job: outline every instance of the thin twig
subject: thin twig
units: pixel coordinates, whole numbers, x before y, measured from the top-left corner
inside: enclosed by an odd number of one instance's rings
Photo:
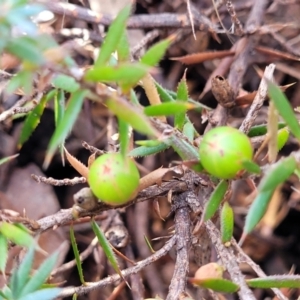
[[[272,80],[274,71],[275,69],[275,64],[271,64],[265,68],[264,75],[262,79],[258,90],[249,110],[239,129],[243,132],[247,134],[252,126],[257,116],[259,111],[263,104],[267,96],[268,87],[267,84],[266,79],[268,80]]]
[[[238,293],[240,300],[254,300],[256,299],[254,295],[246,283],[243,274],[242,274],[232,248],[233,247],[225,247],[221,241],[221,238],[219,230],[216,227],[213,222],[209,220],[210,221],[204,222],[205,226],[213,244],[214,244],[217,251],[221,259],[223,264],[226,268],[230,275],[233,282],[239,285],[240,289],[239,289]]]
[[[60,180],[49,177],[40,176],[33,174],[31,174],[31,176],[36,182],[41,183],[41,182],[47,184],[55,186],[63,186],[68,185],[73,186],[73,185],[86,183],[86,178],[82,177],[76,177],[72,179],[65,178]]]
[[[239,262],[242,263],[246,263],[255,271],[258,276],[263,278],[267,276],[260,267],[260,266],[255,263],[242,249],[234,239],[232,243],[239,255],[238,258]],[[280,290],[281,289],[276,288],[272,288],[272,290],[278,298],[280,300],[287,300],[287,299]]]
[[[145,259],[139,262],[134,266],[125,270],[121,271],[122,274],[125,278],[132,274],[136,274],[150,264],[151,264],[159,259],[163,256],[167,254],[175,244],[176,238],[174,235],[161,249],[157,251],[152,255]],[[120,276],[117,274],[115,274],[97,282],[89,283],[85,286],[75,287],[68,287],[63,289],[59,296],[60,297],[66,297],[71,296],[76,293],[77,295],[81,295],[96,289],[107,286],[107,285],[112,284],[120,280]]]
[[[181,294],[185,291],[187,281],[187,277],[189,266],[189,250],[191,242],[190,238],[191,236],[190,229],[191,231],[191,223],[189,213],[189,209],[185,201],[186,195],[191,192],[185,192],[173,198],[174,206],[176,207],[175,214],[175,224],[176,246],[177,253],[176,258],[175,268],[169,288],[169,292],[166,299],[167,300],[179,299]]]
[[[226,6],[229,13],[231,17],[233,29],[233,33],[235,33],[239,36],[242,36],[244,33],[243,27],[240,21],[237,16],[235,9],[231,1],[227,0],[226,2]]]

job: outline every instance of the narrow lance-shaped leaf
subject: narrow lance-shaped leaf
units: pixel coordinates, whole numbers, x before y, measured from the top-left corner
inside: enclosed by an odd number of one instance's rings
[[[300,275],[273,275],[275,276],[270,276],[263,278],[257,278],[245,280],[250,287],[255,288],[300,288]]]
[[[283,128],[279,130],[278,129],[277,136],[277,146],[279,152],[285,145],[289,138],[289,131],[287,127],[285,127]]]
[[[126,5],[125,9],[124,7],[110,26],[105,38],[105,39],[101,47],[101,49],[95,64],[96,67],[106,64],[108,62],[111,55],[117,48],[118,45],[120,41],[125,28],[127,20],[130,14],[131,7]]]
[[[20,298],[17,299],[20,300],[32,300],[39,299],[48,300],[52,300],[56,299],[59,294],[62,290],[61,288],[47,288],[39,290],[38,290],[24,296]]]
[[[188,89],[186,79],[186,70],[181,80],[178,85],[177,90],[177,100],[186,102],[187,100],[188,102]],[[174,121],[175,127],[176,127],[180,130],[182,130],[185,122],[185,116],[186,112],[185,111],[183,112],[178,111],[178,112],[175,116]]]
[[[278,152],[278,141],[277,137],[278,125],[277,126],[279,117],[277,111],[275,107],[274,102],[269,102],[268,115],[268,161],[273,164],[276,160]]]
[[[77,268],[79,276],[80,281],[82,284],[86,284],[85,283],[82,266],[80,258],[80,256],[77,245],[73,228],[73,226],[71,226],[70,229],[70,238],[73,251],[75,258]]]
[[[10,286],[14,295],[14,299],[19,299],[20,294],[21,296],[22,290],[23,288],[28,281],[29,279],[34,257],[34,247],[30,247],[23,260],[19,267],[15,270],[13,271],[10,283]]]
[[[97,82],[99,81],[104,82],[117,82],[121,84],[128,83],[135,85],[139,80],[145,76],[149,69],[149,67],[140,63],[133,63],[126,62],[118,64],[117,66],[102,66],[93,68],[87,71],[84,78],[88,81]]]
[[[233,293],[239,290],[239,286],[236,284],[228,280],[224,279],[217,278],[199,279],[193,278],[189,280],[192,284],[193,284],[200,287],[210,289],[219,292],[229,293]]]
[[[126,155],[128,148],[130,139],[130,135],[128,123],[119,118],[118,120],[119,128],[119,132],[120,150],[121,154],[124,156]]]
[[[251,160],[244,160],[242,161],[243,169],[250,173],[258,174],[262,173],[261,172],[260,166],[255,163]]]
[[[144,113],[148,116],[167,116],[174,115],[183,114],[183,121],[184,123],[185,115],[186,111],[190,109],[194,109],[196,105],[187,102],[177,101],[175,102],[169,102],[156,105],[154,105],[148,106],[144,108]]]
[[[0,225],[0,232],[9,240],[18,245],[26,247],[30,247],[33,245],[37,245],[34,239],[33,238],[26,230],[9,223],[3,221]]]
[[[50,141],[47,152],[43,167],[47,168],[57,148],[66,138],[69,132],[73,126],[80,112],[84,99],[88,92],[89,91],[83,90],[79,90],[72,94],[67,106],[63,119],[59,123]]]
[[[55,123],[55,127],[56,125],[56,128],[63,118],[65,111],[65,94],[63,90],[56,90],[56,93],[54,99],[54,109]],[[64,141],[62,141],[62,142],[59,146],[60,148],[60,152],[63,166],[65,164],[63,152],[64,151],[63,147]]]
[[[278,111],[290,129],[294,136],[298,139],[300,139],[300,126],[292,108],[290,104],[284,94],[280,89],[279,87],[272,83],[273,82],[268,81],[268,89],[269,95]]]
[[[28,139],[39,123],[47,102],[47,97],[44,96],[41,100],[39,104],[28,114],[24,123],[20,136],[18,145],[19,149]]]
[[[280,184],[284,182],[291,176],[295,169],[296,169],[297,165],[295,158],[292,156],[290,156],[283,159],[282,159],[275,164],[270,167],[261,181],[258,187],[259,192],[260,191],[264,191],[275,190],[276,187]]]
[[[221,213],[221,233],[222,241],[224,244],[230,242],[231,239],[233,234],[234,222],[234,216],[233,211],[231,207],[228,202],[225,202],[222,208]]]
[[[117,49],[118,58],[119,62],[128,61],[130,60],[130,47],[127,35],[126,29],[124,26],[123,31],[123,32],[121,36],[120,40],[118,44]]]
[[[58,252],[55,252],[49,257],[45,260],[43,262],[39,267],[39,268],[33,275],[26,284],[22,290],[21,295],[22,296],[24,297],[29,294],[34,292],[42,287],[43,283],[46,281],[54,267],[57,261],[58,257]]]
[[[195,147],[188,142],[180,138],[173,134],[168,138],[163,141],[168,145],[172,146],[172,147],[180,157],[184,160],[199,160],[199,156],[198,151]]]
[[[274,190],[270,190],[266,191],[259,191],[259,192],[249,209],[248,214],[247,214],[245,223],[243,236],[242,239],[246,236],[245,235],[251,232],[261,219],[265,213],[269,203],[271,199],[274,192]]]
[[[71,93],[77,91],[80,87],[80,86],[73,77],[63,74],[59,74],[53,79],[52,83],[56,89],[61,89],[63,90]]]
[[[134,129],[140,132],[148,135],[157,137],[159,134],[151,124],[147,118],[143,113],[121,98],[109,98],[105,100],[105,104],[109,109],[111,111],[117,116],[125,122],[129,123]]]
[[[171,42],[174,38],[172,35],[171,37],[162,41],[161,41],[153,46],[142,56],[141,61],[143,63],[150,66],[154,66],[158,64],[158,62],[162,59],[165,54],[165,53]]]
[[[252,137],[264,135],[267,133],[267,124],[259,124],[261,125],[256,125],[252,127],[251,128],[247,135],[250,137]],[[286,127],[286,124],[282,122],[279,122],[278,125],[278,129],[282,129],[282,128]]]
[[[10,156],[2,158],[1,160],[0,158],[0,165],[1,165],[19,156],[19,154],[15,154],[15,155]]]
[[[110,244],[102,231],[97,224],[93,219],[91,223],[92,224],[92,228],[94,232],[98,239],[99,243],[101,246],[107,258],[112,266],[116,272],[119,276],[125,280],[119,268],[117,260],[113,251]]]
[[[0,270],[5,277],[5,270],[8,254],[8,242],[6,238],[0,233],[0,254],[1,252],[0,259]]]
[[[221,202],[223,199],[227,190],[228,186],[228,182],[224,180],[221,180],[211,195],[210,198],[206,204],[204,209],[203,216],[203,220],[206,221],[210,219],[215,213],[219,207]]]
[[[138,147],[132,150],[128,153],[128,156],[133,157],[144,157],[150,155],[156,154],[169,148],[170,146],[162,142],[158,145],[154,146],[147,147],[149,146],[144,146]]]
[[[182,129],[184,135],[188,138],[189,142],[193,143],[194,137],[195,129],[193,125],[190,121],[189,121],[185,123],[183,127],[183,131]]]

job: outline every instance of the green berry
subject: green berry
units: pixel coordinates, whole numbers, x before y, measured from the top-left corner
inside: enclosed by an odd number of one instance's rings
[[[110,205],[121,205],[131,200],[134,195],[139,184],[139,180],[140,178],[138,170],[134,162],[130,158],[124,157],[119,153],[108,153],[97,158],[92,164],[89,171],[88,180],[91,189],[95,196],[100,200]]]
[[[239,171],[243,170],[243,166],[242,162],[246,160],[251,160],[253,155],[253,149],[249,139],[245,134],[236,129],[231,127],[224,126],[215,128],[206,133],[203,138],[199,148],[200,160],[206,171],[212,175],[222,179],[231,179],[235,177]]]

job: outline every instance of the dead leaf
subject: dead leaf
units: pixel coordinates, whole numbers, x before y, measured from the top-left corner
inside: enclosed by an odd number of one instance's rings
[[[179,61],[184,64],[188,65],[201,63],[205,61],[210,60],[222,58],[235,55],[235,51],[225,50],[223,51],[213,51],[197,53],[179,57],[169,58],[172,60]]]

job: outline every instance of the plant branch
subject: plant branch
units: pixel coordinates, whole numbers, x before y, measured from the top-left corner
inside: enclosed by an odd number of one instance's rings
[[[122,274],[125,278],[132,274],[136,274],[150,264],[151,264],[159,259],[163,256],[167,254],[176,243],[176,236],[172,236],[168,242],[159,250],[152,255],[145,259],[139,262],[134,266],[125,270],[121,271]],[[85,294],[93,290],[101,288],[114,283],[120,280],[120,276],[117,274],[115,274],[97,282],[89,283],[85,286],[75,287],[70,287],[64,288],[62,292],[59,295],[59,297],[66,297],[71,296],[76,293],[78,295]]]
[[[190,231],[191,227],[191,223],[189,213],[189,209],[185,200],[187,196],[190,192],[185,192],[173,198],[174,206],[176,207],[175,214],[175,225],[176,247],[177,252],[176,259],[175,268],[171,282],[169,288],[169,292],[166,300],[179,299],[182,293],[185,291],[187,279],[187,275],[189,267],[189,250],[191,242],[191,233]]]

